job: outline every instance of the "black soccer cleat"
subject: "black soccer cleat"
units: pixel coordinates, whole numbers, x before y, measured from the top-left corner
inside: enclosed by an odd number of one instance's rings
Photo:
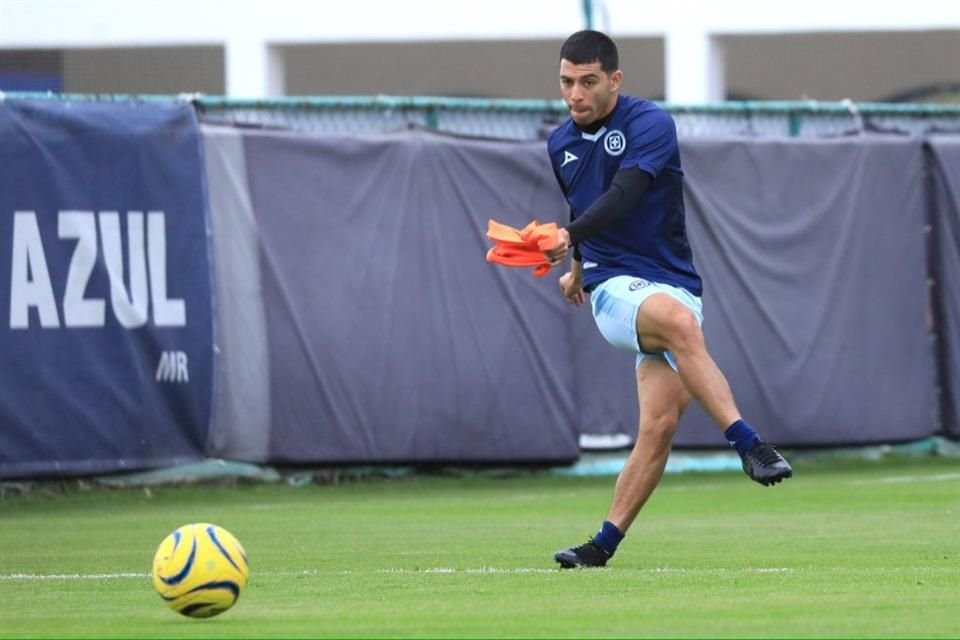
[[[773,446],[763,441],[758,440],[754,445],[742,458],[743,469],[751,479],[765,486],[770,486],[792,476],[792,466],[776,450]]]
[[[555,561],[559,563],[561,569],[596,567],[603,567],[612,556],[596,544],[592,538],[585,543],[556,553],[554,557]]]

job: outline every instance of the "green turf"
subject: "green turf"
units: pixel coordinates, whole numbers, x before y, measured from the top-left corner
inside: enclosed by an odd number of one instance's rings
[[[930,459],[844,465],[800,464],[797,477],[775,488],[761,488],[739,474],[718,473],[668,476],[639,519],[609,569],[561,572],[553,568],[551,552],[582,540],[597,527],[608,505],[613,478],[561,478],[544,474],[502,478],[424,477],[296,488],[280,485],[77,491],[55,495],[33,494],[0,500],[0,637],[302,637],[333,636],[764,637],[960,637],[960,465],[956,460]],[[246,547],[252,566],[252,581],[233,610],[210,620],[186,619],[165,608],[146,577],[155,547],[175,526],[194,521],[212,521],[232,531]]]

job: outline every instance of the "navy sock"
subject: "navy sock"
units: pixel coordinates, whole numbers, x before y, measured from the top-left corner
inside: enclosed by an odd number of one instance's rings
[[[760,438],[756,431],[748,424],[744,420],[740,419],[735,422],[726,429],[724,434],[729,443],[737,450],[738,454],[742,457],[747,453]]]
[[[594,543],[612,556],[625,535],[614,524],[608,521],[604,521],[599,531],[593,538]]]

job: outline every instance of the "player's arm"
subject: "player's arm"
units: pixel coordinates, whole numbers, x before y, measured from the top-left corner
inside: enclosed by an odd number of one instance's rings
[[[582,260],[578,245],[572,245],[573,252],[570,271],[560,277],[559,284],[564,298],[571,304],[578,307],[585,303],[585,295],[582,283]],[[570,218],[571,224],[574,220],[574,213],[571,207],[570,214]]]
[[[567,255],[570,247],[574,246],[574,258],[579,259],[579,253],[576,247],[579,243],[594,236],[613,225],[628,215],[638,205],[653,179],[649,173],[637,166],[620,170],[615,175],[609,189],[596,200],[582,215],[558,232],[558,242],[556,248],[546,253],[548,259],[555,265]]]
[[[571,245],[573,250],[572,258],[572,262],[576,263],[576,270],[579,280],[580,270],[580,263],[582,259],[581,252],[580,254],[579,246],[571,241]],[[573,223],[575,219],[573,210],[571,207],[569,219],[571,224]],[[571,268],[573,269],[573,264]]]
[[[565,227],[570,243],[575,245],[596,235],[624,218],[637,207],[652,181],[651,175],[637,166],[619,171],[615,174],[609,189],[603,194],[578,218]]]
[[[560,277],[559,283],[562,293],[567,301],[575,306],[581,306],[585,301],[585,296],[582,284],[581,260],[575,256],[571,263],[571,270]]]

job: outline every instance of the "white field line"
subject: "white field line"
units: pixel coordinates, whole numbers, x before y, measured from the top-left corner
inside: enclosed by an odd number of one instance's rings
[[[397,568],[388,568],[365,571],[321,571],[310,569],[298,571],[253,571],[251,577],[286,577],[376,575],[495,575],[597,573],[621,572],[625,575],[670,575],[711,576],[773,574],[777,575],[792,574],[851,574],[855,575],[896,574],[918,572],[924,574],[960,574],[960,567],[948,566],[924,567],[865,567],[861,568],[845,567],[773,567],[709,568],[657,567],[641,569],[619,569],[607,568],[573,572],[562,571],[558,568],[509,568],[487,567],[469,568],[435,567],[419,569]],[[96,573],[50,574],[18,573],[0,574],[0,581],[60,581],[150,579],[150,573],[118,572],[114,573]]]
[[[313,570],[308,570],[285,572],[253,572],[252,576],[277,577],[288,577],[330,575],[361,575],[365,574],[410,575],[453,574],[467,575],[516,574],[550,574],[559,572],[559,568],[504,568],[490,567],[468,568],[433,567],[421,569],[390,568],[367,571],[334,571],[324,572]],[[20,573],[0,574],[0,581],[62,581],[134,579],[143,580],[150,578],[149,573],[118,572],[116,573],[96,573],[48,574]],[[795,571],[790,568],[767,567],[728,569],[722,568],[710,569],[660,568],[640,569],[639,573],[660,574],[682,574],[701,575],[724,574],[788,573]]]
[[[870,479],[855,480],[848,483],[850,485],[900,484],[906,483],[929,482],[939,482],[960,480],[960,472],[953,472],[951,473],[946,473],[927,475],[899,476],[893,476]]]
[[[146,573],[120,572],[122,573],[101,573],[81,574],[77,573],[69,574],[45,574],[23,573],[0,574],[0,581],[40,581],[44,580],[55,581],[88,580],[110,580],[136,578],[137,579],[145,579],[150,577],[150,574]]]

